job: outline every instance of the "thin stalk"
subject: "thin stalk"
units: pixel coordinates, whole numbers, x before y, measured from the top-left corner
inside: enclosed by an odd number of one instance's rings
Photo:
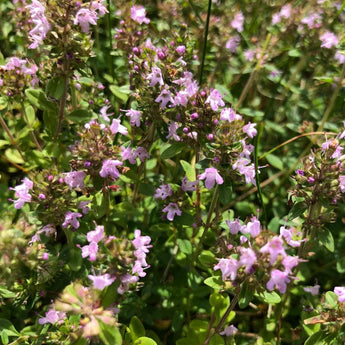
[[[107,32],[109,48],[111,51],[113,48],[113,44],[111,30],[111,12],[110,7],[111,9],[111,4],[110,0],[107,0],[107,6],[109,11],[108,11],[107,15],[106,24],[107,28]],[[109,73],[112,76],[113,82],[115,78],[114,70],[113,65],[114,67],[113,60],[113,55],[111,54],[110,53],[108,57],[109,65],[108,63]]]
[[[321,123],[318,128],[318,131],[322,131],[326,122],[328,119],[334,106],[335,102],[340,90],[342,87],[342,81],[344,80],[345,74],[345,64],[343,64],[343,65],[340,78],[339,79],[336,87],[332,95],[331,99],[325,112],[322,120]]]
[[[3,118],[1,114],[0,115],[0,123],[2,127],[5,131],[9,137],[12,145],[16,148],[22,159],[25,161],[25,159],[21,150],[16,141],[12,135]]]
[[[199,85],[203,84],[202,83],[204,69],[205,59],[207,47],[207,41],[209,28],[209,24],[211,11],[212,0],[209,0],[208,3],[208,9],[206,23],[204,38],[203,47],[202,61],[201,64],[199,79]]]
[[[226,321],[226,320],[230,313],[235,307],[238,301],[238,298],[239,294],[236,294],[232,300],[230,305],[219,322],[215,329],[208,337],[205,341],[203,345],[208,345],[214,335],[218,334],[221,329]]]
[[[23,114],[28,127],[29,128],[31,137],[35,145],[40,152],[42,152],[42,148],[36,137],[35,133],[30,123],[24,106],[22,102],[21,104],[21,106],[22,114]]]
[[[217,203],[218,199],[218,184],[217,184],[214,192],[209,210],[206,222],[204,226],[204,229],[198,244],[194,253],[194,258],[193,262],[195,260],[200,250],[202,243],[203,240],[210,226],[211,222],[212,215]]]
[[[261,66],[262,61],[267,48],[269,43],[271,39],[271,34],[269,33],[266,38],[261,54],[255,67],[252,71],[248,80],[244,88],[243,89],[235,108],[236,110],[241,105],[245,98],[246,97],[255,75],[257,71]]]

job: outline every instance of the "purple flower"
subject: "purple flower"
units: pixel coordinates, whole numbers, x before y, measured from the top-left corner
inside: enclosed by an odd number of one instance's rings
[[[254,216],[250,222],[249,221],[246,227],[247,232],[251,234],[252,237],[256,237],[259,235],[261,231],[261,228],[260,221],[255,217]]]
[[[174,101],[169,90],[165,89],[163,89],[160,94],[154,101],[158,103],[161,102],[161,109],[165,109],[167,105],[168,102],[173,103],[174,103]]]
[[[186,49],[187,48],[183,45],[180,46],[179,45],[176,49],[176,51],[179,55],[183,55],[185,53]]]
[[[257,260],[257,258],[255,252],[250,248],[246,248],[240,247],[240,250],[239,248],[241,255],[239,261],[239,267],[243,265],[246,266],[245,272],[247,273],[251,273],[252,269],[252,267],[255,263]]]
[[[282,263],[285,268],[285,272],[289,273],[287,274],[292,274],[292,269],[298,265],[301,260],[296,256],[287,256],[283,259]]]
[[[37,49],[38,45],[42,43],[47,34],[50,29],[50,25],[45,15],[45,8],[40,1],[36,0],[32,0],[31,4],[26,6],[27,9],[29,9],[31,17],[31,21],[35,26],[29,33],[30,39],[34,42],[28,47],[31,49]]]
[[[339,186],[342,193],[345,193],[345,175],[340,175],[339,178]]]
[[[334,292],[337,296],[338,294],[338,301],[342,303],[345,302],[345,287],[339,287],[339,286],[334,288]]]
[[[334,58],[341,64],[343,64],[345,61],[345,55],[341,52],[337,51],[335,54]]]
[[[134,152],[135,157],[138,157],[141,162],[143,162],[150,157],[148,152],[147,151],[144,147],[140,147],[140,145]]]
[[[92,10],[85,8],[81,8],[76,14],[76,16],[74,20],[74,25],[80,24],[81,28],[84,33],[88,33],[90,24],[93,25],[97,25],[97,13],[93,10]]]
[[[224,335],[228,337],[233,335],[239,330],[233,325],[231,325],[227,327],[223,331],[218,334],[223,335]]]
[[[234,235],[235,235],[240,231],[241,231],[244,226],[241,225],[238,219],[233,220],[235,221],[231,221],[227,220],[226,223],[229,227],[229,232]]]
[[[79,209],[81,209],[83,214],[88,214],[90,210],[90,207],[89,209],[88,204],[91,202],[89,201],[81,201],[78,206]]]
[[[167,219],[172,222],[175,216],[175,215],[180,216],[181,216],[182,212],[181,211],[176,203],[169,203],[162,211],[165,213],[167,213]]]
[[[248,124],[243,127],[243,132],[247,134],[250,138],[252,138],[257,135],[257,130],[255,129],[256,123],[253,123],[249,122]]]
[[[96,226],[96,229],[93,231],[88,232],[87,236],[87,240],[90,242],[94,242],[98,243],[100,241],[104,238],[104,226]]]
[[[72,171],[74,172],[65,173],[64,182],[69,185],[70,188],[78,188],[82,189],[84,186],[84,179],[86,176],[85,172],[81,171]]]
[[[222,97],[221,93],[216,89],[213,89],[205,102],[207,104],[209,103],[213,111],[217,111],[218,107],[220,106],[224,106],[225,104],[223,100],[222,101]]]
[[[150,252],[149,251],[149,248],[153,246],[149,245],[150,241],[151,243],[151,238],[148,236],[141,236],[141,231],[137,229],[134,234],[135,238],[132,242],[132,243],[136,249],[134,252],[134,255],[137,259],[133,268],[132,271],[133,274],[137,272],[140,277],[144,277],[146,274],[143,270],[149,267],[149,266],[146,261],[146,253]]]
[[[108,176],[110,176],[115,179],[117,179],[120,175],[120,174],[117,168],[115,167],[123,165],[123,162],[122,162],[118,160],[107,160],[103,162],[102,168],[99,174],[100,174],[100,176],[104,178]]]
[[[232,122],[236,120],[241,120],[242,118],[240,115],[236,114],[234,110],[231,108],[225,108],[221,111],[220,116],[220,120],[225,121]]]
[[[240,41],[241,40],[239,35],[234,35],[236,36],[231,37],[226,43],[225,47],[230,50],[231,53],[235,53],[239,45]]]
[[[287,244],[288,244],[292,247],[299,247],[302,241],[300,240],[293,240],[293,230],[292,228],[288,229],[284,227],[286,226],[282,226],[281,228],[280,226],[280,237],[284,238]]]
[[[133,126],[140,127],[140,120],[142,115],[141,111],[136,110],[132,109],[128,110],[125,110],[126,114],[126,116],[129,116],[130,118],[130,124]]]
[[[151,73],[147,75],[146,79],[150,81],[150,84],[148,84],[152,87],[156,85],[158,82],[162,87],[164,84],[164,80],[163,82],[162,74],[160,68],[156,67],[152,67],[151,72]]]
[[[286,292],[286,288],[287,288],[286,284],[290,282],[290,279],[288,278],[288,274],[287,272],[283,272],[279,270],[274,269],[271,273],[271,279],[267,282],[266,286],[269,291],[273,290],[275,286],[279,292],[284,293]]]
[[[92,262],[96,260],[96,258],[98,250],[98,245],[96,242],[92,242],[88,245],[86,245],[81,248],[82,250],[82,257],[84,258],[89,257],[89,261],[93,261]]]
[[[329,31],[327,31],[322,35],[321,34],[320,39],[322,42],[321,47],[324,47],[329,49],[338,44],[339,40],[335,34]]]
[[[135,164],[136,162],[136,156],[132,149],[133,148],[127,147],[129,148],[121,147],[121,152],[122,150],[121,156],[123,161],[128,160],[131,164]]]
[[[242,13],[243,12],[238,12],[235,16],[234,20],[232,20],[230,24],[232,28],[237,30],[238,32],[242,32],[243,30],[244,17]]]
[[[29,192],[33,187],[33,182],[27,178],[25,177],[22,181],[23,183],[13,188],[8,188],[15,191],[15,195],[18,199],[14,201],[14,207],[17,209],[21,209],[25,203],[26,202],[31,202],[32,197],[29,193]]]
[[[239,262],[235,259],[231,258],[227,259],[221,258],[223,259],[220,259],[218,264],[214,266],[214,270],[221,270],[222,274],[222,280],[224,281],[228,280],[229,277],[232,282],[236,279],[237,273],[238,268],[240,267]]]
[[[65,219],[63,224],[61,225],[65,228],[67,228],[69,224],[70,225],[75,229],[79,228],[80,224],[77,218],[83,217],[82,216],[82,214],[75,212],[67,211],[67,212],[65,215]]]
[[[178,136],[176,132],[179,127],[179,126],[176,122],[172,121],[171,121],[168,128],[169,134],[165,137],[168,139],[170,139],[172,136],[175,141],[179,141],[181,140],[179,136]]]
[[[283,245],[283,242],[281,238],[277,236],[274,236],[267,244],[263,246],[260,250],[261,253],[269,253],[270,255],[270,264],[273,265],[278,257],[278,255],[285,257],[286,255]]]
[[[154,196],[157,200],[159,198],[163,200],[164,200],[168,197],[172,195],[172,190],[170,184],[165,184],[167,185],[160,185],[159,189],[158,187]]]
[[[139,277],[137,276],[132,275],[128,274],[124,274],[124,275],[120,277],[121,283],[117,291],[120,294],[124,294],[129,288],[129,284],[133,284],[137,282],[139,279]]]
[[[218,170],[212,167],[210,168],[206,168],[204,173],[198,176],[199,180],[203,180],[206,179],[205,181],[205,185],[207,189],[211,189],[214,187],[215,183],[219,184],[223,184],[223,179],[219,173],[218,174]]]
[[[250,182],[256,185],[255,176],[255,169],[254,164],[249,164],[250,162],[250,160],[246,158],[240,158],[234,163],[232,167],[235,171],[236,168],[239,172],[241,174],[245,176],[245,179],[246,183],[250,183]]]
[[[301,20],[301,23],[308,25],[309,29],[319,28],[321,26],[322,22],[322,18],[319,13],[311,13],[311,14],[305,17]]]
[[[186,192],[189,191],[196,191],[196,187],[198,183],[198,181],[188,181],[188,178],[185,176],[182,180],[182,182],[181,189]]]
[[[314,296],[319,294],[320,285],[316,285],[312,287],[307,287],[303,288],[304,290],[305,291],[310,293]]]
[[[38,321],[40,325],[44,324],[49,323],[53,324],[57,322],[61,323],[62,322],[66,319],[66,315],[65,313],[60,311],[56,311],[55,309],[51,309],[46,312],[45,317],[41,318]]]
[[[101,117],[107,122],[110,122],[109,116],[113,115],[114,113],[107,114],[107,110],[111,107],[109,106],[103,106],[100,110]]]
[[[93,281],[93,286],[95,289],[102,290],[106,287],[110,285],[115,281],[116,277],[112,277],[112,279],[109,274],[106,274],[98,276],[94,275],[88,275],[88,278]]]
[[[121,126],[120,119],[113,119],[111,126],[109,128],[113,135],[116,135],[114,134],[119,133],[126,136],[127,134],[128,136],[128,131],[126,127],[122,125]]]
[[[144,7],[142,6],[133,6],[131,9],[131,19],[141,24],[143,23],[148,24],[150,23],[150,19],[146,18],[146,11]]]

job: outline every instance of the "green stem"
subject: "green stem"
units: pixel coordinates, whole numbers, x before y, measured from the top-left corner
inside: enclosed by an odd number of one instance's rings
[[[202,84],[204,68],[206,52],[207,48],[207,41],[209,28],[209,24],[211,11],[212,0],[209,0],[208,3],[208,8],[206,24],[204,37],[203,48],[202,60],[201,65],[199,79],[199,85],[201,85]]]

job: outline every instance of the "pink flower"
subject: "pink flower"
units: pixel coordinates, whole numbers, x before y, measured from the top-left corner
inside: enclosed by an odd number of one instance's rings
[[[269,291],[273,290],[275,286],[279,292],[284,293],[286,292],[286,288],[287,288],[286,284],[290,282],[290,279],[288,278],[288,274],[287,272],[283,272],[279,270],[274,269],[271,273],[271,279],[267,282],[266,286]]]
[[[241,225],[238,219],[233,220],[235,221],[231,221],[227,220],[226,223],[229,227],[229,232],[234,235],[235,235],[245,227]]]
[[[88,275],[88,278],[93,281],[93,287],[99,290],[103,290],[106,287],[110,285],[115,281],[116,277],[112,277],[112,279],[109,274],[106,274],[98,276],[94,275]]]
[[[239,248],[241,255],[239,261],[239,267],[243,265],[247,266],[246,267],[245,272],[247,273],[251,273],[252,269],[252,266],[256,263],[257,259],[255,252],[250,248],[246,248],[240,247],[240,250]]]
[[[82,250],[82,257],[84,258],[89,257],[89,261],[93,261],[92,262],[96,260],[98,249],[98,245],[96,242],[92,242],[88,245],[86,245],[81,248]]]
[[[144,147],[140,147],[140,145],[134,152],[135,157],[138,157],[141,162],[143,162],[150,157],[149,153],[147,151]]]
[[[239,45],[240,41],[241,40],[239,35],[235,35],[235,36],[230,38],[226,43],[225,47],[230,50],[231,53],[235,53]]]
[[[84,33],[88,33],[90,24],[93,25],[97,25],[97,13],[93,10],[91,10],[86,8],[82,8],[80,9],[79,9],[74,20],[75,25],[80,24],[81,28]]]
[[[133,6],[131,9],[131,19],[141,24],[143,23],[148,24],[150,23],[150,19],[146,18],[146,11],[144,7],[142,6]]]
[[[345,175],[340,175],[339,178],[339,186],[342,193],[345,193]]]
[[[126,114],[126,116],[129,116],[130,118],[130,124],[133,126],[140,127],[140,121],[142,114],[142,112],[137,110],[131,109],[129,110],[125,110]]]
[[[236,279],[237,273],[238,268],[240,267],[239,262],[235,259],[231,258],[227,259],[221,258],[223,259],[220,259],[218,264],[214,266],[214,270],[221,270],[222,274],[222,280],[224,281],[228,280],[229,277],[232,282]]]
[[[246,227],[248,233],[250,233],[252,237],[256,237],[260,234],[261,230],[261,228],[260,221],[255,217],[254,216],[250,222],[249,221]]]
[[[150,84],[148,84],[152,87],[156,85],[158,82],[162,87],[164,84],[164,82],[162,76],[161,69],[157,67],[152,67],[151,72],[151,73],[147,75],[146,79],[150,81]]]
[[[161,102],[161,109],[165,109],[168,103],[174,103],[174,101],[169,90],[165,89],[163,89],[160,94],[154,101],[158,103]]]
[[[196,186],[198,183],[198,181],[188,181],[188,178],[185,176],[182,180],[182,182],[181,189],[186,192],[189,191],[196,191]]]
[[[103,106],[100,110],[101,117],[107,122],[110,122],[109,116],[113,115],[114,113],[107,114],[107,110],[111,107],[109,106]]]
[[[283,258],[282,264],[283,264],[285,268],[285,272],[289,273],[287,274],[292,274],[292,269],[298,265],[301,260],[296,256],[287,256]]]
[[[84,179],[86,176],[85,172],[81,171],[71,171],[73,172],[65,173],[64,182],[69,185],[70,188],[78,188],[82,189],[84,186]]]
[[[205,102],[207,104],[209,103],[211,107],[212,110],[215,111],[217,110],[219,106],[224,106],[225,104],[223,100],[222,101],[222,96],[220,92],[216,89],[213,89]]]
[[[115,167],[123,165],[123,162],[122,162],[118,160],[105,160],[103,163],[102,168],[99,174],[100,174],[100,176],[104,178],[108,176],[110,176],[115,179],[117,179],[120,175],[120,174],[117,168]]]
[[[345,302],[345,287],[339,287],[339,286],[334,288],[334,292],[337,296],[338,294],[338,301],[342,303]]]
[[[257,135],[257,130],[255,129],[256,123],[253,123],[249,122],[248,124],[243,127],[243,132],[247,134],[250,138],[252,138]]]
[[[270,264],[273,265],[278,257],[279,254],[283,257],[287,256],[283,247],[283,242],[281,238],[277,236],[274,236],[267,244],[263,246],[260,250],[261,253],[269,253],[270,255]]]
[[[82,216],[82,214],[75,212],[67,211],[67,212],[65,215],[65,219],[63,224],[61,225],[65,228],[67,228],[69,224],[70,225],[75,229],[79,228],[80,224],[77,218],[83,217]]]
[[[136,156],[132,149],[133,148],[127,147],[129,148],[121,147],[121,152],[122,150],[121,156],[123,161],[128,160],[131,164],[135,164],[136,162]]]
[[[49,323],[53,324],[57,322],[61,323],[62,322],[66,319],[66,315],[65,313],[60,311],[56,311],[55,309],[51,309],[46,312],[45,317],[41,318],[38,321],[40,325],[44,324]]]
[[[111,126],[109,128],[113,135],[119,133],[126,136],[127,134],[128,136],[128,131],[126,127],[122,125],[121,126],[120,119],[113,119]]]
[[[219,173],[218,174],[218,170],[212,167],[210,168],[206,168],[204,173],[198,176],[199,180],[204,180],[205,178],[205,185],[207,189],[211,189],[214,187],[215,183],[219,184],[223,184],[223,179]]]
[[[80,201],[79,205],[78,206],[79,209],[81,209],[83,214],[88,214],[90,210],[90,207],[89,209],[88,204],[91,202],[89,201]]]
[[[185,53],[186,49],[187,48],[183,45],[180,46],[179,45],[176,49],[176,51],[179,55],[183,55]]]
[[[139,279],[139,277],[137,276],[132,275],[128,274],[124,274],[124,275],[120,277],[121,283],[117,291],[120,294],[124,294],[129,288],[129,284],[133,284],[137,282]]]
[[[337,46],[337,45],[339,41],[336,35],[333,33],[329,31],[327,31],[322,35],[321,34],[320,39],[322,42],[321,47],[324,47],[329,49],[333,47],[333,46]]]
[[[33,187],[33,182],[27,178],[25,177],[22,181],[23,183],[13,188],[9,188],[10,190],[14,190],[15,191],[15,195],[18,199],[14,201],[14,206],[16,209],[20,209],[24,206],[25,202],[31,202],[32,197],[29,193],[29,192]]]
[[[221,111],[220,116],[220,120],[225,121],[232,122],[236,120],[241,120],[242,118],[240,115],[236,114],[236,112],[231,108],[225,108]]]
[[[165,213],[167,213],[167,219],[172,222],[175,216],[175,215],[180,216],[181,216],[182,212],[181,211],[176,203],[169,203],[162,211]]]
[[[228,337],[233,335],[239,330],[233,325],[231,325],[227,327],[223,331],[218,334],[223,335],[224,335]]]
[[[343,64],[345,61],[345,55],[342,53],[338,51],[335,54],[334,58],[341,64]]]
[[[232,28],[237,30],[238,32],[242,32],[243,30],[244,17],[242,13],[243,12],[238,12],[235,16],[234,20],[232,20],[230,24]]]
[[[299,247],[302,241],[300,240],[293,240],[293,230],[292,228],[288,229],[284,227],[286,226],[282,226],[281,228],[280,226],[280,237],[282,237],[285,239],[286,243],[290,245],[292,247]]]
[[[172,136],[175,141],[179,141],[181,140],[179,136],[177,135],[176,131],[179,127],[179,126],[176,122],[172,121],[171,121],[168,128],[169,134],[165,137],[168,139],[170,139]]]
[[[100,241],[104,238],[104,226],[96,226],[96,229],[93,231],[88,232],[87,236],[87,240],[90,242],[94,242],[98,243]]]
[[[168,197],[172,195],[172,190],[170,184],[165,184],[167,185],[160,185],[159,189],[158,187],[154,196],[157,199],[165,200]]]
[[[316,285],[312,287],[307,287],[303,288],[304,290],[305,291],[310,293],[314,296],[319,294],[320,285]]]

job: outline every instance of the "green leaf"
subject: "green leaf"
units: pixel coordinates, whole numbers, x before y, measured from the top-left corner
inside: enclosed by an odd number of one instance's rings
[[[7,148],[5,152],[5,156],[12,162],[19,164],[23,164],[24,162],[23,158],[21,156],[17,150],[12,148]]]
[[[296,49],[291,49],[288,53],[289,56],[292,57],[300,57],[302,55],[301,52]]]
[[[259,298],[264,302],[268,304],[277,304],[281,302],[281,298],[278,293],[277,293],[274,291],[270,292],[266,291],[261,294],[258,295]]]
[[[185,147],[185,144],[183,143],[174,143],[168,147],[163,153],[162,151],[161,157],[162,159],[166,159],[171,158],[175,156],[181,152]]]
[[[43,117],[44,127],[49,135],[52,136],[54,135],[58,124],[58,114],[54,112],[48,111],[44,111],[43,113]]]
[[[1,332],[1,340],[3,345],[7,345],[9,342],[9,338],[7,333],[5,329],[4,328]]]
[[[185,172],[187,177],[189,181],[195,181],[196,179],[196,175],[195,170],[190,163],[187,162],[183,160],[180,160],[180,163]]]
[[[0,286],[0,296],[2,296],[4,298],[12,298],[16,296],[16,294],[11,291],[6,289],[4,286]]]
[[[324,343],[325,342],[321,340],[324,339],[326,335],[325,331],[320,331],[316,333],[315,333],[308,338],[304,344],[305,345],[323,345]]]
[[[43,90],[39,89],[25,89],[25,94],[29,102],[33,105],[39,109],[43,111],[57,112],[58,108],[57,104],[49,101],[48,100]]]
[[[77,248],[70,248],[68,252],[69,259],[68,262],[68,266],[69,266],[71,270],[76,272],[79,271],[82,265],[83,260],[81,254],[81,250]]]
[[[230,184],[227,184],[223,183],[225,184],[219,185],[219,201],[220,201],[222,205],[226,205],[230,203],[233,200],[232,187]]]
[[[137,339],[136,340],[133,345],[157,345],[157,344],[153,339],[146,337],[141,337]]]
[[[91,111],[84,109],[78,109],[73,111],[66,117],[70,120],[77,123],[85,122],[89,121],[92,117],[92,115],[93,115]]]
[[[102,190],[95,195],[95,196],[92,202],[92,208],[91,208],[94,212],[95,218],[98,219],[102,217],[107,213],[109,205],[109,201],[108,197],[103,195]]]
[[[331,252],[334,252],[334,240],[331,231],[327,230],[329,229],[322,228],[317,234],[319,241],[323,246]]]
[[[145,334],[145,329],[138,317],[134,316],[133,316],[131,320],[129,325],[130,333],[132,340],[134,341],[141,337],[143,337]]]
[[[345,273],[345,257],[344,257],[339,260],[337,260],[337,262],[336,267],[338,272],[342,274]]]
[[[144,183],[140,183],[138,189],[139,192],[144,195],[149,196],[153,196],[155,193],[155,189],[153,185],[152,184]]]
[[[215,254],[212,252],[208,250],[203,250],[198,257],[199,262],[200,262],[203,267],[208,268],[212,267],[215,262]]]
[[[112,325],[108,325],[97,319],[100,329],[100,335],[99,333],[100,338],[105,345],[122,345],[122,338],[120,333],[117,327]]]
[[[307,206],[305,202],[303,201],[302,201],[293,205],[293,206],[290,211],[288,215],[288,219],[291,220],[292,220],[300,216],[307,210]]]
[[[8,336],[18,336],[20,335],[17,330],[16,330],[14,326],[9,320],[1,318],[0,321],[0,331],[5,330]]]
[[[279,170],[284,170],[283,163],[279,157],[272,154],[268,154],[266,157],[267,160],[270,165],[278,169]]]
[[[220,276],[211,276],[213,277],[209,277],[204,280],[204,284],[216,290],[220,290],[224,288],[224,283],[221,278]]]
[[[60,76],[60,77],[53,78],[48,81],[46,88],[46,92],[48,96],[56,99],[59,100],[62,96],[65,90],[65,85],[64,78]]]
[[[241,309],[246,308],[251,301],[253,296],[253,290],[251,286],[246,282],[245,281],[242,285],[242,287],[239,296],[238,304]]]
[[[337,307],[338,303],[338,297],[334,292],[330,291],[327,291],[325,295],[325,307],[328,309],[335,309]]]
[[[129,85],[122,86],[120,87],[116,85],[111,85],[109,88],[110,90],[114,95],[125,103],[128,99],[131,92],[130,88],[129,90]]]
[[[27,116],[28,120],[29,123],[31,127],[34,125],[36,119],[35,112],[34,108],[30,105],[29,105],[25,107],[25,112]]]
[[[185,239],[177,239],[177,243],[180,250],[182,252],[188,255],[191,254],[193,250],[192,245],[189,240]]]

